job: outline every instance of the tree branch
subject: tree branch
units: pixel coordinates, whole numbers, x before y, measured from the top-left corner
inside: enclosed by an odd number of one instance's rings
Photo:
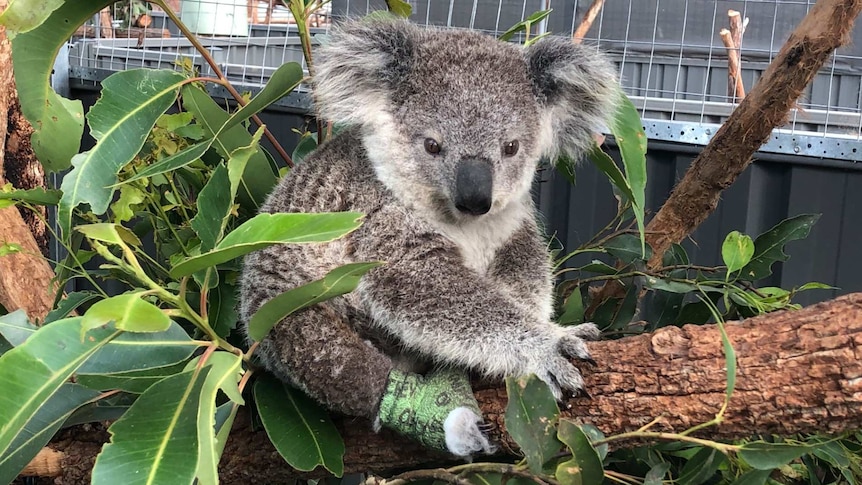
[[[722,424],[694,434],[715,439],[740,439],[756,434],[837,433],[862,427],[862,292],[796,311],[780,312],[725,325],[739,359],[736,388]],[[715,325],[667,327],[650,334],[590,344],[598,365],[583,369],[587,387],[593,398],[574,398],[564,403],[564,416],[595,425],[608,435],[633,431],[658,418],[651,431],[679,432],[714,418],[724,399],[726,387],[726,367],[719,332]],[[379,473],[401,469],[432,466],[451,461],[448,456],[426,450],[390,432],[372,433],[370,424],[362,420],[344,418],[338,423],[346,443],[345,469],[347,473],[371,470]],[[222,483],[282,483],[300,475],[283,462],[262,430],[252,430],[248,416],[238,418],[220,466]],[[67,430],[54,440],[50,448],[62,452],[62,475],[50,482],[58,484],[87,483],[92,462],[108,434],[92,426]],[[506,434],[504,424],[505,390],[496,383],[477,387],[476,395],[487,421],[498,427],[493,436],[507,455],[516,453],[516,446]]]
[[[756,85],[735,110],[692,164],[669,198],[646,227],[646,240],[653,249],[653,256],[648,265],[653,269],[661,265],[663,255],[670,246],[683,240],[716,208],[721,192],[731,185],[742,171],[750,164],[752,156],[770,136],[773,129],[782,125],[800,95],[835,49],[847,43],[855,20],[862,9],[862,0],[819,0],[794,31]]]

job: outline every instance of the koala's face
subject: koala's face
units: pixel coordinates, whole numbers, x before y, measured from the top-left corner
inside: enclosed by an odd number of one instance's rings
[[[539,42],[528,50],[476,32],[427,30],[402,22],[355,22],[333,32],[333,41],[320,51],[315,91],[322,116],[337,121],[361,125],[363,144],[381,182],[404,202],[433,212],[434,216],[450,222],[466,221],[504,210],[514,201],[527,198],[539,158],[565,152],[576,156],[591,143],[591,134],[610,115],[615,81],[611,65],[596,53],[562,39]]]
[[[446,35],[431,35],[423,42],[415,44],[410,71],[403,79],[400,89],[391,96],[391,104],[383,118],[391,118],[379,126],[370,125],[366,130],[366,145],[384,183],[391,188],[410,187],[412,197],[420,196],[420,203],[447,219],[463,220],[504,209],[512,200],[527,196],[541,151],[538,140],[540,128],[539,105],[532,91],[526,68],[518,48],[477,34],[451,32]],[[390,143],[379,144],[379,133],[390,139]]]

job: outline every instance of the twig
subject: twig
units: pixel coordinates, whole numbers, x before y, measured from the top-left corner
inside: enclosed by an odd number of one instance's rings
[[[732,97],[735,101],[739,101],[745,97],[745,91],[741,76],[741,57],[740,52],[744,27],[747,22],[743,22],[739,12],[734,10],[728,10],[730,29],[721,29],[719,34],[728,52],[728,96]]]
[[[583,39],[591,27],[596,17],[597,17],[603,6],[605,0],[594,0],[586,12],[581,22],[573,34],[573,42],[580,43]]]

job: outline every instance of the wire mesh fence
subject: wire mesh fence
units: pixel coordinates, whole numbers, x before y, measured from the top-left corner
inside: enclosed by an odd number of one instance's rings
[[[532,34],[572,35],[588,26],[583,22],[589,11],[596,13],[584,35],[584,41],[611,55],[617,64],[622,85],[642,113],[649,138],[704,145],[744,95],[755,84],[797,24],[814,4],[814,0],[447,0],[412,0],[412,21],[422,24],[479,30],[496,36],[539,10],[552,9],[550,16],[532,27]],[[288,10],[276,0],[175,0],[174,9],[209,49],[221,69],[232,81],[253,87],[262,85],[280,64],[291,61],[304,62],[296,28]],[[862,27],[855,28],[852,42],[834,55],[806,91],[784,128],[778,130],[763,151],[862,161]],[[183,58],[203,75],[212,75],[211,69],[163,12],[148,10],[144,1],[126,0],[94,16],[93,21],[75,35],[70,52],[71,76],[81,82],[96,82],[110,72],[137,67],[173,67]],[[324,6],[313,20],[312,35],[325,33],[333,21],[386,8],[385,0],[334,0]]]

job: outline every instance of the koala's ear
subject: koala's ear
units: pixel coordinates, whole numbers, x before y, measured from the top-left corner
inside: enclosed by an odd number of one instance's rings
[[[317,50],[313,83],[315,101],[318,112],[323,118],[339,123],[352,124],[365,124],[390,107],[393,95],[409,72],[413,53],[415,32],[417,28],[402,20],[365,19],[349,21],[332,29],[328,41]]]
[[[575,44],[569,38],[549,36],[536,42],[525,50],[526,61],[534,92],[542,109],[544,140],[543,154],[553,159],[562,154],[570,155],[575,160],[593,145],[593,134],[609,126],[613,117],[621,93],[612,62],[593,48]]]

